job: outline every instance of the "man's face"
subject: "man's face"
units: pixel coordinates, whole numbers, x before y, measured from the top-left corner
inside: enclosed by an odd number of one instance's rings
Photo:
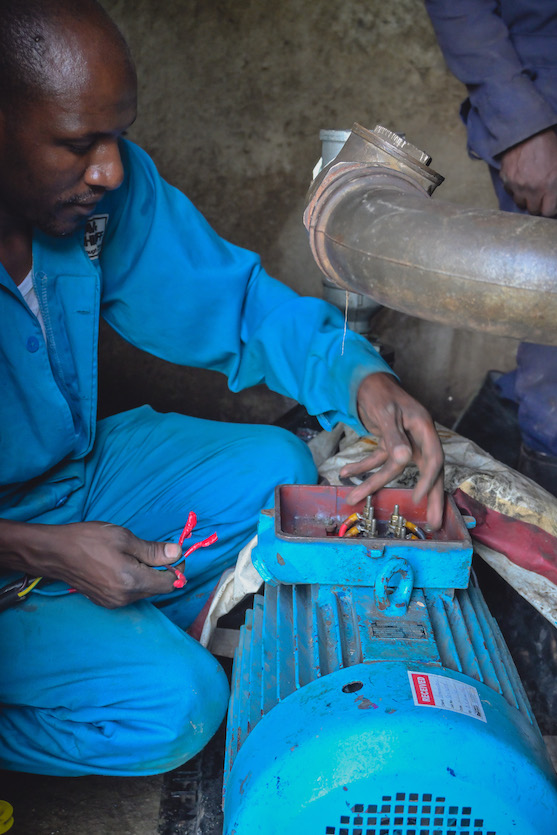
[[[95,209],[97,204],[107,190],[118,188],[124,178],[117,140],[133,122],[136,114],[136,86],[134,74],[122,61],[105,61],[104,66],[99,59],[84,72],[74,73],[66,84],[63,79],[51,96],[45,96],[38,101],[22,104],[13,115],[0,114],[0,215],[17,222],[23,221],[55,237],[72,234]]]

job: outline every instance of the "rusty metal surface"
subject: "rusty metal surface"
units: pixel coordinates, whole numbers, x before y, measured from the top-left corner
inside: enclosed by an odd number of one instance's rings
[[[328,279],[344,289],[368,295],[385,306],[415,316],[455,327],[482,331],[527,341],[557,345],[557,240],[554,220],[461,206],[430,198],[422,174],[415,176],[411,169],[395,160],[392,166],[370,163],[362,153],[363,161],[336,158],[311,189],[305,219],[314,258]],[[341,156],[346,157],[348,142]]]
[[[411,565],[407,560],[397,557],[388,561],[376,578],[375,587],[375,598],[377,609],[387,616],[401,617],[406,615],[413,590],[414,582],[414,573]]]
[[[420,526],[425,525],[426,503],[413,504],[411,490],[403,488],[384,488],[373,495],[373,506],[378,525],[378,535],[352,538],[327,534],[331,522],[340,525],[350,513],[363,511],[363,502],[354,506],[346,505],[346,496],[351,488],[308,485],[282,485],[277,488],[275,498],[275,520],[264,511],[259,518],[258,543],[252,553],[253,565],[267,583],[314,583],[374,586],[378,577],[388,570],[393,558],[401,558],[411,564],[414,587],[449,588],[466,588],[469,582],[472,548],[470,536],[451,496],[446,495],[443,526],[423,540],[412,540],[390,537],[383,529],[396,504],[405,518]]]
[[[340,166],[362,164],[367,167],[393,171],[405,176],[430,195],[445,179],[428,165],[432,160],[427,154],[402,138],[397,134],[379,125],[371,132],[355,122],[347,140],[336,157],[323,168],[310,187],[309,198],[320,187],[323,182],[330,179],[329,174],[338,171]]]
[[[328,532],[327,525],[333,521],[339,526],[345,518],[354,512],[363,513],[364,499],[355,505],[349,505],[346,500],[352,488],[344,486],[287,484],[275,487],[275,533],[278,539],[285,541],[327,544],[337,542],[353,551],[354,544],[333,536]],[[386,487],[374,492],[371,502],[377,521],[386,524],[395,505],[399,507],[401,515],[420,526],[426,524],[427,508],[427,498],[415,504],[412,489],[399,487],[393,488]],[[440,529],[429,534],[431,542],[448,543],[448,547],[453,548],[463,545],[468,547],[470,539],[465,525],[451,497],[446,494],[443,523]],[[379,539],[380,544],[384,543],[384,539]],[[411,547],[416,547],[415,541]]]

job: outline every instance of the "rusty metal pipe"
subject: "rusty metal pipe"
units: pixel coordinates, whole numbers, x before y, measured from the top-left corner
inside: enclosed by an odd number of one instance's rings
[[[393,135],[381,128],[371,132],[355,125],[351,137],[341,152],[313,183],[305,215],[313,256],[326,277],[343,289],[368,295],[385,306],[432,321],[543,344],[557,344],[557,227],[554,220],[489,210],[472,209],[433,199],[429,196],[443,179],[429,168],[426,155],[401,140],[389,147]]]

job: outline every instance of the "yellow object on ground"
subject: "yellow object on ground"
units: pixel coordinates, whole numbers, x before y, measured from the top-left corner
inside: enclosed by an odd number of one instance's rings
[[[9,802],[0,799],[0,835],[10,830],[14,822],[13,813],[13,808]]]

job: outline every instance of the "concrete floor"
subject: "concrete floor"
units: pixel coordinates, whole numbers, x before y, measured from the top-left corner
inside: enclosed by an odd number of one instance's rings
[[[154,835],[158,834],[159,811],[162,782],[162,776],[138,778],[114,778],[96,777],[72,778],[46,777],[35,775],[23,775],[0,772],[0,797],[9,801],[14,808],[14,825],[11,831],[16,835],[105,835]]]

